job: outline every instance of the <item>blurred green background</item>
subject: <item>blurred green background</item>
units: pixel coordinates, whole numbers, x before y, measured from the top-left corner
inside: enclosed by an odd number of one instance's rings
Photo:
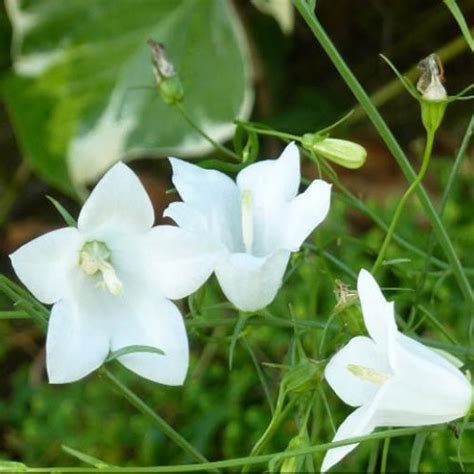
[[[294,30],[284,34],[274,17],[261,13],[249,0],[235,0],[232,9],[210,10],[214,15],[201,14],[209,0],[190,1],[204,36],[227,15],[246,32],[246,46],[238,35],[228,44],[215,65],[199,51],[199,34],[192,50],[182,38],[187,33],[168,27],[168,47],[180,73],[179,64],[194,64],[200,80],[218,96],[216,100],[207,89],[187,87],[185,105],[198,121],[201,111],[226,124],[241,112],[246,119],[254,92],[252,119],[298,135],[325,127],[356,106],[356,113],[334,134],[361,143],[369,151],[366,166],[353,172],[337,168],[341,181],[386,223],[407,185],[392,158],[330,62],[296,12]],[[212,278],[193,300],[198,321],[229,316],[229,324],[211,327],[188,326],[193,359],[186,384],[181,388],[158,386],[138,378],[115,364],[110,368],[210,460],[246,456],[272,417],[248,347],[262,367],[273,399],[277,394],[283,371],[261,363],[291,364],[296,339],[300,339],[309,357],[322,361],[360,331],[360,315],[354,307],[335,316],[321,352],[321,330],[294,331],[291,327],[268,327],[256,318],[237,342],[232,371],[228,369],[229,346],[236,315],[233,310],[211,307],[225,299]],[[0,457],[36,466],[80,464],[61,449],[62,443],[117,465],[152,465],[191,462],[154,425],[95,375],[73,385],[49,386],[45,378],[43,334],[28,320],[0,321]],[[84,64],[69,63],[66,83],[60,69],[41,79],[14,76],[11,56],[12,30],[4,5],[0,11],[0,73],[3,81],[0,108],[0,219],[1,273],[13,275],[7,255],[22,243],[64,224],[44,195],[48,194],[59,200],[75,216],[80,208],[63,153],[69,136],[55,134],[50,116],[75,93],[79,110],[61,109],[68,119],[54,126],[71,126],[67,133],[80,134],[85,123],[93,123],[110,97],[106,81],[96,88],[93,65],[89,65],[88,86],[79,79],[74,93],[75,72],[85,74]],[[449,10],[438,0],[385,1],[381,0],[317,0],[317,15],[358,78],[371,94],[416,169],[425,141],[418,106],[394,81],[393,74],[378,55],[383,52],[404,72],[433,51],[443,50],[447,90],[452,94],[469,85],[473,77],[473,59]],[[287,282],[268,311],[279,318],[326,322],[338,300],[336,280],[354,289],[354,273],[372,264],[385,234],[366,213],[356,208],[339,192],[335,192],[330,215],[312,238],[316,251],[306,248],[292,259]],[[388,298],[395,301],[400,320],[412,319],[411,331],[422,337],[449,344],[446,336],[435,327],[419,306],[435,314],[449,332],[468,348],[469,313],[453,277],[442,265],[428,265],[424,284],[425,258],[393,242],[388,257],[399,259],[386,267],[380,280]],[[149,100],[157,92],[145,90],[146,115],[139,115],[141,103],[125,113],[137,114],[139,122],[128,151],[139,158],[132,162],[153,200],[159,224],[162,210],[177,195],[165,191],[171,187],[167,157],[169,148],[185,156],[223,158],[218,152],[191,152],[179,142],[193,132],[158,99]],[[446,206],[443,219],[460,258],[474,283],[474,165],[473,146],[469,147]],[[472,104],[466,102],[450,105],[436,141],[435,151],[425,185],[438,206],[456,153],[472,113]],[[452,431],[429,435],[420,466],[421,471],[459,472],[459,465],[453,461],[459,441]],[[426,251],[432,238],[430,226],[415,198],[405,211],[396,232],[414,246]],[[31,51],[41,42],[54,41],[54,49],[73,47],[59,38],[68,24],[81,36],[80,19],[66,13],[81,6],[71,1],[36,43],[31,39]],[[413,438],[392,440],[389,456],[389,472],[406,472]],[[333,433],[321,400],[317,396],[311,438],[314,443],[330,442]],[[121,0],[116,0],[104,29],[130,39],[141,25],[130,20],[129,31],[121,26]],[[365,471],[372,443],[364,443],[339,466],[346,472]],[[297,431],[297,422],[290,415],[267,448],[268,452],[283,450]],[[336,425],[350,412],[323,382]],[[284,145],[278,140],[262,137],[260,157],[276,157]],[[51,8],[51,2],[6,0],[7,6]],[[469,25],[474,22],[474,0],[458,1]],[[148,77],[124,81],[123,89],[152,84],[151,65]],[[473,431],[464,432],[461,451],[473,456]],[[305,177],[316,178],[316,167],[308,161],[302,166]],[[154,3],[164,8],[175,8],[172,1],[145,2],[152,12]],[[473,352],[456,354],[473,370]],[[180,302],[181,310],[192,321],[188,301]],[[432,255],[445,262],[442,250],[435,245]],[[160,124],[169,121],[169,131],[160,136]],[[149,53],[144,42],[140,54],[149,62]],[[185,85],[194,83],[189,71],[183,78]],[[10,309],[10,303],[0,299],[1,309]],[[133,152],[143,144],[138,155]]]

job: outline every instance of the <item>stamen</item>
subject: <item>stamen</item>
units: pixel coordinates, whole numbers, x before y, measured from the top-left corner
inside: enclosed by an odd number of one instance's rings
[[[352,374],[361,379],[372,383],[378,385],[383,385],[390,377],[390,375],[375,369],[365,367],[352,364],[348,364],[347,368]]]
[[[247,253],[252,253],[253,237],[253,226],[252,203],[252,197],[250,191],[247,190],[242,192],[241,199],[242,232],[243,240],[245,249]]]
[[[99,271],[103,280],[98,282],[97,286],[107,289],[111,293],[117,296],[121,293],[122,288],[122,284],[118,278],[114,269],[111,263],[111,253],[110,251],[104,242],[96,241],[89,241],[83,245],[79,253],[79,265],[86,274],[90,276],[96,275]]]

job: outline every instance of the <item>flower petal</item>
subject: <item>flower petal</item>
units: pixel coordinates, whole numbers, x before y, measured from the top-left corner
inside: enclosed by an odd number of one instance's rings
[[[372,405],[365,405],[360,407],[350,414],[339,427],[332,441],[334,442],[359,436],[370,434],[376,426],[375,421],[375,407]],[[324,457],[320,472],[325,472],[335,465],[349,453],[357,447],[358,443],[330,449],[329,449]]]
[[[68,276],[78,262],[78,254],[81,243],[81,238],[76,228],[62,228],[45,234],[22,246],[10,256],[13,267],[19,278],[38,300],[47,304],[55,303],[67,294],[69,282]]]
[[[443,357],[418,342],[398,333],[390,345],[389,357],[395,375],[389,384],[380,402],[380,423],[389,426],[418,426],[448,422],[464,416],[468,411],[472,401],[472,388],[466,377]]]
[[[92,313],[81,308],[72,300],[61,300],[53,306],[49,322],[46,345],[46,362],[49,382],[55,384],[74,382],[84,377],[102,365],[109,351],[109,342],[106,325],[103,316],[99,311]]]
[[[288,219],[285,225],[286,232],[285,247],[294,251],[298,250],[304,241],[319,224],[324,220],[328,213],[330,205],[331,185],[322,180],[314,180],[304,193],[300,194],[291,201],[288,211]]]
[[[177,299],[187,296],[195,291],[205,283],[214,270],[218,258],[221,253],[221,249],[201,235],[174,226],[157,226],[144,236],[137,245],[139,245],[142,262],[142,271],[148,271],[150,280],[156,282],[162,293],[166,298]]]
[[[190,163],[170,157],[173,173],[172,180],[181,197],[189,208],[183,213],[183,206],[179,207],[177,211],[175,205],[165,211],[165,215],[175,218],[176,212],[180,212],[179,225],[184,227],[186,216],[194,222],[197,216],[204,216],[206,224],[206,234],[215,241],[223,243],[230,251],[238,251],[242,250],[240,202],[240,196],[236,184],[226,175],[218,171],[205,169]],[[196,210],[193,214],[190,209]]]
[[[178,309],[173,303],[150,292],[143,292],[142,297],[136,292],[132,299],[124,298],[122,309],[116,319],[116,323],[112,328],[111,350],[116,351],[125,347],[135,345],[142,345],[155,347],[163,351],[164,355],[149,353],[135,353],[122,356],[118,359],[124,366],[141,376],[158,383],[169,385],[182,385],[188,369],[189,361],[189,354],[188,341],[182,317]]]
[[[387,302],[382,293],[376,281],[370,273],[362,268],[358,277],[357,287],[362,309],[363,316],[365,324],[370,336],[377,342],[381,344],[388,344],[389,335],[397,331],[394,314],[394,307],[392,302]]]
[[[258,256],[268,255],[278,249],[284,247],[287,228],[288,210],[290,201],[296,196],[300,182],[300,168],[299,151],[295,144],[291,143],[285,149],[278,159],[261,161],[250,165],[242,170],[237,177],[237,184],[241,194],[248,193],[252,207],[253,223],[253,253]]]
[[[243,253],[230,254],[219,261],[216,267],[216,276],[225,295],[236,307],[243,311],[254,311],[263,308],[273,301],[282,283],[282,279],[291,253],[283,249],[267,257],[257,257]]]
[[[348,344],[332,357],[325,369],[325,378],[331,387],[346,404],[356,407],[371,402],[380,388],[380,385],[364,380],[353,373],[350,369],[351,365],[375,370],[383,374],[390,375],[390,367],[388,363],[387,356],[370,338],[359,336],[350,340]]]
[[[117,163],[107,172],[97,184],[81,210],[78,221],[78,227],[81,232],[99,234],[134,233],[143,232],[151,228],[154,222],[154,211],[150,200],[141,182],[131,169],[122,163]]]

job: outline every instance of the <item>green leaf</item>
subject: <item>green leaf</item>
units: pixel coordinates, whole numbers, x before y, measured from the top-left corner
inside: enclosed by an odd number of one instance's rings
[[[159,355],[165,355],[165,352],[160,349],[151,346],[141,345],[131,345],[122,348],[116,351],[111,352],[105,361],[106,362],[110,362],[122,356],[135,353],[153,353]]]
[[[63,451],[86,464],[93,466],[99,469],[103,469],[108,468],[113,466],[108,464],[101,460],[97,458],[91,456],[87,454],[72,448],[66,445],[62,445],[61,447]]]
[[[474,38],[470,31],[462,12],[456,2],[456,0],[443,0],[445,4],[448,8],[458,24],[464,37],[470,48],[474,53]]]
[[[10,472],[8,473],[17,472],[26,472],[28,468],[25,464],[19,462],[7,461],[0,460],[0,472]]]
[[[165,44],[168,55],[181,79],[185,93],[183,107],[204,132],[217,142],[225,141],[233,135],[235,118],[248,118],[253,99],[248,47],[240,24],[230,0],[162,0],[156,2],[145,0],[94,0],[93,4],[79,0],[60,2],[56,0],[32,0],[28,2],[7,2],[9,16],[13,27],[13,60],[14,72],[3,83],[3,93],[24,154],[43,178],[65,191],[71,192],[93,182],[117,160],[146,156],[161,157],[172,153],[181,156],[198,156],[211,151],[211,145],[186,122],[176,108],[163,104],[157,91],[151,63],[151,55],[145,40],[152,38]]]
[[[387,57],[380,53],[380,57],[385,61],[395,74],[401,82],[402,84],[409,94],[417,100],[420,100],[420,95],[415,87],[408,78],[402,75],[391,61]]]
[[[66,209],[56,200],[50,196],[47,195],[46,197],[54,206],[69,227],[77,227],[77,223],[76,221]]]
[[[474,462],[474,455],[464,455],[459,458],[454,456],[448,458],[452,461],[457,463],[461,462],[467,464],[473,464]]]

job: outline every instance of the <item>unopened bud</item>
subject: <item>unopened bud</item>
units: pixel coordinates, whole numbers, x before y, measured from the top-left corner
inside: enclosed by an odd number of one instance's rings
[[[164,45],[151,39],[147,41],[152,53],[153,69],[159,93],[163,100],[167,104],[175,104],[181,102],[184,96],[184,89],[172,63],[168,59]]]
[[[300,456],[287,458],[283,460],[280,469],[280,473],[294,473],[303,472],[304,468],[305,455]],[[307,438],[302,435],[297,435],[291,439],[285,451],[291,451],[306,447],[308,446]]]
[[[302,146],[307,149],[321,155],[325,158],[345,168],[354,169],[360,168],[365,162],[367,155],[365,148],[358,144],[347,140],[332,138],[323,138],[317,134],[311,134],[309,133],[302,136]]]
[[[442,121],[448,101],[447,93],[442,83],[444,80],[444,71],[439,57],[435,54],[432,54],[418,63],[418,68],[422,71],[419,79],[417,83],[417,88],[421,95],[421,101],[420,99],[422,118],[422,122],[426,130],[434,133],[438,128]]]

